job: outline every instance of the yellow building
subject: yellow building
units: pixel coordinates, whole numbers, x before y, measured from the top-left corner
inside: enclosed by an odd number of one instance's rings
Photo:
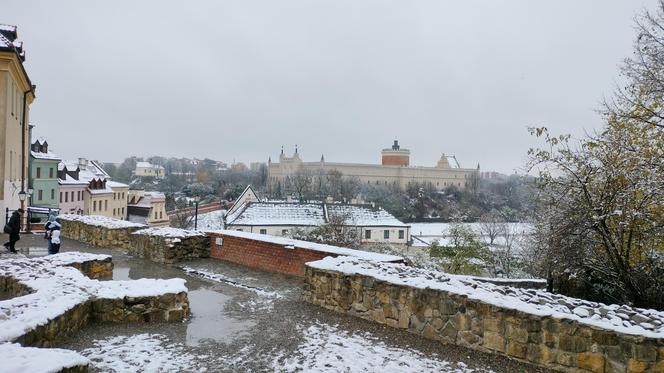
[[[128,196],[128,220],[139,223],[146,224],[150,226],[169,226],[170,221],[165,208],[165,195],[160,192],[137,190],[130,190]]]
[[[292,191],[293,178],[301,169],[313,175],[326,175],[333,171],[339,171],[346,177],[357,178],[362,184],[376,186],[396,186],[404,190],[409,184],[429,184],[440,191],[451,186],[461,189],[471,188],[475,186],[479,177],[479,168],[462,168],[455,157],[443,154],[434,167],[410,166],[410,151],[400,147],[396,140],[391,148],[383,149],[381,153],[381,164],[335,163],[325,161],[324,156],[317,162],[303,162],[296,148],[292,157],[285,156],[282,149],[278,162],[268,161],[268,191]]]
[[[0,176],[2,183],[0,190],[0,209],[16,209],[20,207],[25,207],[25,202],[20,201],[19,195],[20,191],[27,191],[29,148],[30,144],[29,121],[29,108],[35,97],[35,90],[24,67],[25,57],[21,42],[17,40],[17,27],[0,24]]]

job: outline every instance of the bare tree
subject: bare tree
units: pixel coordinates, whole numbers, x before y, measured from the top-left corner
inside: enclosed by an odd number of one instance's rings
[[[480,217],[479,222],[480,233],[488,239],[488,244],[493,245],[495,240],[498,236],[504,229],[505,221],[502,217],[495,209],[489,212],[484,214]]]
[[[295,173],[291,179],[292,187],[301,203],[310,196],[311,190],[313,182],[313,175],[311,171],[304,168],[305,167],[300,167]]]

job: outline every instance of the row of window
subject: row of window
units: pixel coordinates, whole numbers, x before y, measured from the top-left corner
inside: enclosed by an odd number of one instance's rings
[[[372,231],[370,230],[365,230],[365,239],[371,239],[372,235]],[[385,239],[389,239],[390,237],[390,230],[384,230],[383,233],[383,238]],[[398,233],[398,238],[400,239],[404,239],[405,237],[405,231],[403,230],[399,230]]]
[[[55,168],[51,167],[49,169],[48,167],[49,173],[49,178],[54,178],[54,173],[55,175],[54,169]],[[41,178],[41,167],[36,167],[36,178]]]
[[[123,192],[114,192],[113,195],[113,199],[116,200],[120,199],[121,200],[125,198],[125,193]]]
[[[38,201],[42,201],[44,197],[43,194],[44,191],[40,189],[38,190],[37,191],[37,199]],[[55,189],[51,189],[50,192],[50,197],[51,199],[55,199]]]
[[[124,212],[125,208],[123,207],[121,208],[114,208],[113,210],[113,214],[114,216],[118,215],[122,215],[120,216],[124,217]]]
[[[163,219],[163,211],[158,211],[160,212],[155,211],[154,214],[154,220]]]
[[[75,193],[74,191],[66,192],[62,192],[61,190],[60,195],[60,203],[67,202],[72,202],[79,201],[83,200],[83,191],[78,191]],[[64,195],[64,200],[63,198]]]

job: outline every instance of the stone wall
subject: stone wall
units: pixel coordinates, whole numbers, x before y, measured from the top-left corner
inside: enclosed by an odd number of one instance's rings
[[[486,352],[505,355],[511,358],[565,372],[643,372],[664,373],[664,339],[649,338],[621,333],[585,324],[574,320],[540,316],[471,299],[466,296],[439,290],[407,286],[379,280],[371,276],[358,274],[349,275],[338,271],[306,267],[304,299],[309,302],[333,310],[401,329],[444,344],[448,343]]]
[[[98,299],[91,303],[91,316],[93,321],[100,322],[127,323],[125,322],[167,322],[180,321],[189,316],[190,311],[187,294],[183,292],[176,294],[165,294],[157,296],[145,297],[125,297],[121,299]]]
[[[77,269],[83,273],[86,276],[93,279],[106,280],[112,279],[113,275],[113,271],[114,265],[110,256],[102,260],[93,260],[82,262],[75,262],[67,265]]]
[[[132,234],[131,239],[131,245],[126,248],[129,254],[160,263],[170,264],[198,258],[206,258],[210,256],[210,242],[208,237],[202,234],[198,235],[182,237],[170,237],[158,235],[142,234]]]
[[[62,226],[61,231],[63,237],[89,244],[93,246],[106,247],[112,247],[126,249],[132,247],[132,238],[131,234],[136,231],[144,227],[126,227],[110,228],[102,226],[97,226],[84,223],[85,222],[62,219],[61,222]]]
[[[210,249],[210,243],[206,236],[202,233],[166,227],[147,228],[146,226],[110,218],[93,216],[83,217],[67,215],[61,217],[62,229],[62,236],[95,246],[125,249],[129,254],[157,262],[170,264],[192,259],[209,257]]]

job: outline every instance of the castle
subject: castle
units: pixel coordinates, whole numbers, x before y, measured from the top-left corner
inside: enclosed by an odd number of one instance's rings
[[[344,176],[357,178],[362,184],[380,186],[397,186],[404,190],[409,184],[429,184],[439,190],[452,186],[462,189],[474,187],[479,176],[479,165],[475,168],[462,168],[454,155],[450,156],[443,154],[434,167],[410,166],[410,150],[401,148],[396,139],[391,147],[381,151],[382,160],[380,164],[335,163],[325,161],[324,156],[317,162],[303,162],[296,147],[292,157],[286,157],[282,148],[278,163],[268,159],[268,178],[267,183],[268,191],[282,190],[287,191],[294,175],[300,170],[316,175],[325,175],[334,170],[341,172]]]

